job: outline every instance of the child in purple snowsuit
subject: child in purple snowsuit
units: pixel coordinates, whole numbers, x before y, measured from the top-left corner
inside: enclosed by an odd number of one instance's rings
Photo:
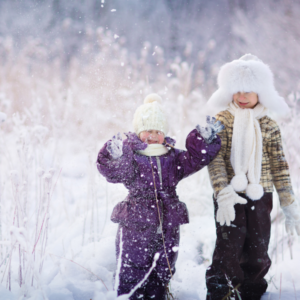
[[[128,294],[133,288],[143,280],[153,264],[154,255],[159,252],[159,258],[154,269],[141,287],[137,289],[130,299],[165,299],[167,285],[175,271],[175,264],[178,255],[179,235],[179,225],[189,223],[188,212],[185,204],[179,201],[176,191],[176,187],[179,181],[198,171],[211,162],[217,154],[221,146],[220,139],[216,134],[223,128],[208,119],[208,127],[194,129],[188,136],[186,142],[187,152],[173,148],[175,141],[165,136],[168,131],[166,118],[161,104],[161,98],[156,94],[151,94],[146,97],[144,104],[139,107],[135,113],[133,124],[136,132],[126,134],[128,138],[123,142],[119,135],[106,143],[98,154],[97,165],[99,172],[111,183],[123,183],[130,193],[125,200],[117,204],[112,213],[111,220],[119,224],[116,240],[116,254],[121,263],[120,272],[117,280],[119,280],[118,295]]]

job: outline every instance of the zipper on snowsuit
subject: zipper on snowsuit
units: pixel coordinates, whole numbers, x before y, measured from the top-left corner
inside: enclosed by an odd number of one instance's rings
[[[157,167],[158,169],[158,173],[160,181],[160,189],[162,189],[162,173],[161,164],[160,160],[158,156],[156,156]]]
[[[162,201],[159,201],[158,203],[160,208],[160,211],[157,212],[160,213],[161,218],[160,219],[160,223],[157,230],[157,234],[162,234],[163,218],[163,205]],[[159,157],[156,156],[155,159],[156,157],[157,166],[157,170],[160,182],[160,189],[162,189],[162,178],[161,165]],[[153,170],[153,165],[151,157],[149,157],[152,170],[153,175],[154,187],[156,190],[156,194],[157,192],[155,181],[155,176]],[[158,201],[158,199],[156,200]]]

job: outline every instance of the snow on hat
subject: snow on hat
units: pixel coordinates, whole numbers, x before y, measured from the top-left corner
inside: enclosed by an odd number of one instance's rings
[[[219,111],[226,109],[228,105],[232,100],[233,93],[242,92],[254,92],[258,94],[259,102],[264,106],[279,115],[284,115],[289,112],[289,108],[284,99],[279,95],[274,86],[273,74],[268,65],[265,64],[255,56],[251,54],[246,54],[239,59],[225,64],[221,68],[218,75],[218,84],[219,88],[213,94],[207,102],[208,108]]]
[[[162,132],[166,135],[168,131],[168,126],[166,116],[164,112],[163,108],[161,104],[163,99],[157,94],[153,93],[147,96],[144,100],[144,104],[138,107],[134,115],[133,124],[134,130],[137,135],[141,132],[147,130],[158,130]]]

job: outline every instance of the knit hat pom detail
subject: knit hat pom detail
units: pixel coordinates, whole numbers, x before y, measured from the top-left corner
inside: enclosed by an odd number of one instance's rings
[[[240,192],[245,190],[247,186],[248,182],[246,175],[241,173],[242,174],[235,175],[231,180],[231,185],[235,191]]]
[[[247,188],[246,189],[246,195],[252,200],[260,200],[264,193],[263,187],[259,184],[248,184]]]
[[[162,104],[162,99],[158,94],[154,93],[147,95],[145,99],[144,100],[144,104],[155,102],[159,102],[157,103]]]

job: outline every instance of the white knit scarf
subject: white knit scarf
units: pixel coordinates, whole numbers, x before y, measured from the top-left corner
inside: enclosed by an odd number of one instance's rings
[[[145,150],[141,150],[137,151],[139,153],[146,156],[160,156],[166,154],[168,151],[167,147],[161,144],[149,144]]]
[[[261,175],[262,155],[262,136],[260,126],[258,120],[265,116],[268,110],[263,105],[259,103],[252,109],[242,109],[235,103],[231,101],[228,110],[234,117],[233,131],[230,161],[236,175],[231,179],[231,184],[235,191],[240,192],[245,190],[248,197],[253,200],[259,200],[263,195],[263,187],[259,184]]]

